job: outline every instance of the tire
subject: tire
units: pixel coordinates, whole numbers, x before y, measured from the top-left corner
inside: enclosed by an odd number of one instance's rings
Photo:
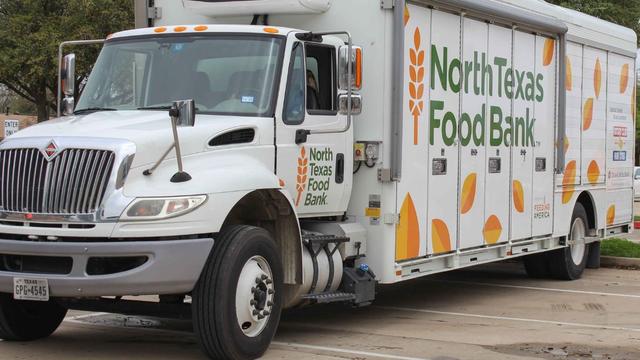
[[[53,300],[47,302],[27,301],[14,300],[11,294],[0,294],[0,339],[7,341],[31,341],[47,337],[53,333],[59,326],[67,313],[67,309],[59,305]]]
[[[583,244],[581,245],[572,245],[554,251],[549,254],[549,261],[551,273],[555,278],[563,280],[575,280],[580,278],[586,266],[588,258],[588,245]],[[586,212],[583,206],[578,202],[575,206],[572,217],[569,239],[574,239],[586,236],[588,228],[588,224]]]
[[[267,231],[257,227],[241,225],[231,227],[223,231],[218,238],[192,295],[192,313],[195,334],[204,353],[212,359],[254,359],[263,355],[269,347],[278,326],[282,309],[283,275],[282,263],[276,243]],[[265,278],[264,274],[271,274]]]
[[[535,254],[523,257],[524,267],[528,276],[532,278],[538,278],[538,279],[550,277],[551,271],[549,265],[548,257],[546,253],[539,254]]]

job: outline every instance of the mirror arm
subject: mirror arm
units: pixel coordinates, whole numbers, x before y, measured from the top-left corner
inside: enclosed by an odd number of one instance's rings
[[[148,176],[152,175],[153,173],[159,166],[173,149],[175,147],[175,143],[172,143],[171,145],[163,154],[151,168],[144,170],[143,175]]]
[[[169,114],[171,118],[173,136],[174,140],[174,146],[176,154],[176,158],[178,167],[178,171],[171,177],[170,181],[174,183],[190,181],[192,178],[188,173],[183,170],[183,164],[182,159],[181,150],[177,128],[179,118],[180,114],[180,110],[175,102],[173,106],[169,111]]]

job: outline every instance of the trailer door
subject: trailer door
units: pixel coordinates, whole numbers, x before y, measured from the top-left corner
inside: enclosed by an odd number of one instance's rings
[[[539,122],[534,113],[534,103],[536,92],[535,59],[531,54],[535,54],[535,36],[521,31],[514,31],[513,36],[514,41],[513,64],[513,76],[514,80],[512,89],[513,107],[513,117],[511,121],[511,137],[510,141],[512,161],[511,184],[511,240],[528,238],[531,236],[531,221],[533,178],[533,162],[535,141],[534,136]]]
[[[484,243],[482,235],[484,223],[485,199],[486,151],[486,132],[483,128],[487,121],[487,82],[489,73],[480,70],[491,66],[492,62],[487,53],[489,24],[481,21],[465,18],[463,22],[463,42],[462,51],[465,64],[472,64],[466,67],[463,75],[465,79],[465,86],[462,90],[461,103],[462,114],[459,121],[460,147],[460,171],[459,182],[461,187],[460,192],[459,217],[460,249],[482,246]],[[481,68],[474,71],[473,66]]]
[[[504,74],[507,68],[511,68],[512,60],[512,29],[490,24],[489,29],[489,40],[488,51],[494,65],[489,88],[487,105],[489,109],[486,124],[487,144],[486,148],[487,152],[485,198],[492,200],[485,203],[485,213],[483,221],[483,236],[485,244],[494,244],[506,241],[508,237],[510,194],[510,148],[505,144],[504,137],[505,119],[512,115],[511,100],[505,95]]]
[[[532,236],[539,236],[551,234],[553,226],[553,196],[554,158],[556,115],[556,103],[557,89],[556,82],[558,67],[558,43],[553,39],[540,36],[536,36],[535,55],[535,73],[541,77],[540,83],[542,92],[536,94],[534,109],[534,115],[536,119],[535,129],[534,162],[532,190],[533,194],[532,223]],[[553,56],[549,57],[545,52],[553,51]]]
[[[431,28],[435,30],[431,32],[431,84],[430,103],[427,109],[429,115],[428,178],[428,235],[431,245],[431,254],[446,253],[457,249],[458,193],[458,142],[458,129],[457,124],[460,117],[460,86],[462,82],[460,55],[460,24],[461,20],[460,16],[434,10],[432,12]]]

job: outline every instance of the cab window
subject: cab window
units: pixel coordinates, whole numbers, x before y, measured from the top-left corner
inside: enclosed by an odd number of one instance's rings
[[[310,114],[334,113],[336,109],[336,88],[335,65],[336,62],[335,47],[318,44],[309,43],[305,45],[306,55],[306,108]]]
[[[285,124],[293,125],[300,124],[304,121],[305,111],[305,93],[306,89],[304,49],[301,43],[297,43],[293,46],[287,83],[287,87],[284,104],[284,109],[283,120]]]

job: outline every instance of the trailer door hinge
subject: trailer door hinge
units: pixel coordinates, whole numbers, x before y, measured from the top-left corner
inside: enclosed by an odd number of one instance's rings
[[[387,168],[378,168],[378,181],[383,182],[390,182],[392,181],[391,174],[391,170]]]
[[[162,18],[162,8],[158,7],[149,7],[147,10],[147,12],[148,18],[154,20]]]
[[[380,3],[381,9],[388,10],[390,10],[394,8],[396,0],[380,0]]]

